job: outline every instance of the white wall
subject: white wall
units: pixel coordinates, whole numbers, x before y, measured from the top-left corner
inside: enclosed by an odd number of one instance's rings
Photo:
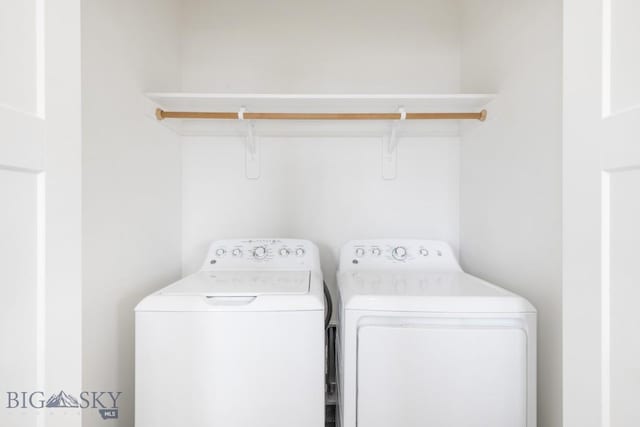
[[[560,427],[562,422],[561,379],[561,305],[562,301],[561,262],[561,152],[562,2],[558,0],[526,1],[494,0],[482,2],[465,0],[462,23],[462,91],[496,91],[500,96],[489,106],[489,120],[482,125],[470,127],[464,136],[461,149],[461,256],[464,269],[525,296],[537,307],[539,315],[539,426]]]
[[[378,92],[401,93],[436,93],[457,92],[459,84],[458,2],[449,0],[399,0],[391,2],[359,0],[298,1],[292,0],[264,1],[260,0],[183,0],[182,81],[184,91],[208,92],[307,93],[374,93]]]
[[[442,238],[458,246],[458,141],[419,139],[400,142],[397,181],[384,181],[381,177],[381,140],[374,138],[349,138],[263,139],[262,175],[259,181],[248,181],[244,175],[242,143],[240,139],[186,137],[183,142],[183,273],[193,272],[201,263],[208,243],[218,238],[262,236],[298,237],[311,239],[319,245],[326,279],[333,286],[339,247],[350,238],[411,237]],[[182,18],[181,70],[183,90],[199,92],[316,93],[458,93],[460,73],[459,12],[457,3],[447,0],[376,2],[360,0],[316,2],[245,0],[241,2],[233,1],[185,0]]]
[[[398,179],[391,181],[381,179],[381,143],[379,138],[319,138],[261,139],[262,171],[260,180],[247,180],[244,174],[244,149],[239,139],[190,137],[183,140],[183,247],[184,273],[191,273],[201,265],[210,241],[223,238],[252,237],[293,237],[310,239],[319,245],[324,276],[329,285],[334,286],[339,247],[349,239],[384,237],[421,237],[447,240],[457,247],[458,238],[459,168],[459,138],[419,138],[402,140],[398,155]]]
[[[83,390],[121,391],[119,421],[105,421],[112,426],[133,426],[133,309],[141,297],[180,276],[180,149],[178,137],[149,117],[154,107],[145,103],[141,95],[146,90],[174,90],[178,81],[177,4],[169,0],[109,1],[89,0],[83,2],[83,89],[83,378]],[[101,426],[106,425],[95,410],[83,410],[83,426]]]

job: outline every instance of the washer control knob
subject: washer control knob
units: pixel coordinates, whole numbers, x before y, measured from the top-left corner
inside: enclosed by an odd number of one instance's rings
[[[371,249],[371,251],[372,255],[377,256],[381,255],[381,251],[380,248],[375,247]]]
[[[290,253],[289,249],[285,248],[281,248],[279,252],[280,255],[284,257],[287,257]]]
[[[218,257],[222,256],[226,253],[225,249],[222,248],[218,248],[215,253]]]
[[[298,257],[301,257],[305,255],[305,249],[303,248],[297,248],[295,252]]]
[[[232,255],[235,257],[242,256],[242,250],[238,248],[236,248],[232,250]]]
[[[267,254],[267,250],[266,247],[262,246],[259,246],[255,248],[253,254],[255,258],[259,259],[263,259],[265,258]]]
[[[420,252],[420,255],[424,256],[428,256],[429,253],[427,249],[423,248],[421,248],[419,252]]]
[[[399,260],[403,260],[406,258],[407,254],[406,248],[405,248],[401,246],[397,246],[399,247],[395,247],[392,251],[392,255],[394,259]]]
[[[356,248],[355,253],[356,257],[363,257],[365,255],[365,251],[364,248]]]

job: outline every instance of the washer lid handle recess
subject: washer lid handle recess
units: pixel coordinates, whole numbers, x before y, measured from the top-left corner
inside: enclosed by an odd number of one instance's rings
[[[248,305],[256,300],[257,296],[206,296],[206,301],[209,305],[216,306],[239,306]]]

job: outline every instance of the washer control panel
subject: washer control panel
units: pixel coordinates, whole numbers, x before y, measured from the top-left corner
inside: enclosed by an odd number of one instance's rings
[[[295,239],[240,239],[236,240],[220,240],[212,243],[203,266],[203,270],[251,270],[255,269],[262,270],[308,270],[319,269],[318,249],[311,241]]]
[[[459,271],[460,267],[450,245],[443,241],[408,239],[380,239],[376,240],[363,240],[351,241],[344,245],[340,254],[340,271],[354,270],[358,271],[367,270],[392,269],[414,269],[440,271]]]

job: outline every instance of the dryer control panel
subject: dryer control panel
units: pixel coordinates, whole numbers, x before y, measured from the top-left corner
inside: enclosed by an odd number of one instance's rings
[[[441,271],[461,271],[460,267],[450,245],[443,241],[408,239],[379,239],[375,240],[357,240],[351,241],[344,245],[340,254],[340,271],[382,270],[389,269],[411,269]]]
[[[292,239],[238,239],[236,240],[222,240],[214,241],[210,247],[202,269],[206,271],[217,270],[262,270],[285,271],[320,271],[318,250],[316,246],[308,240]]]

